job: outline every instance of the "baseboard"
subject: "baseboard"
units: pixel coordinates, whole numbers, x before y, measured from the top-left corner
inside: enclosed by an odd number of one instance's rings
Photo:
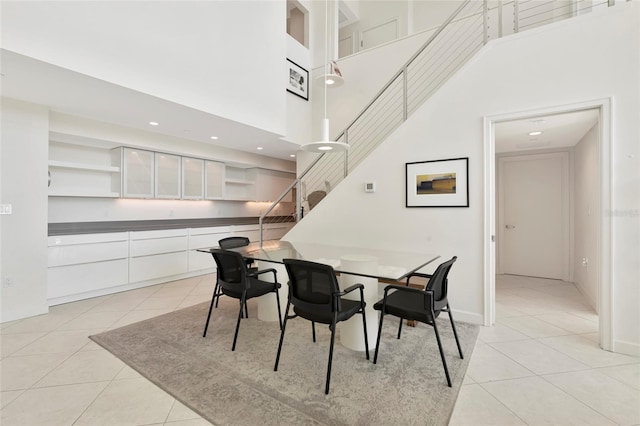
[[[613,340],[613,352],[632,356],[636,357],[640,357],[640,343],[617,340]]]

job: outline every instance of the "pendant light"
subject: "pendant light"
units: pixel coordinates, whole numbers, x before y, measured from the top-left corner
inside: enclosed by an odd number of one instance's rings
[[[349,149],[349,145],[343,142],[331,141],[329,135],[329,120],[327,117],[327,87],[337,87],[343,83],[341,74],[335,63],[329,60],[328,47],[328,0],[325,0],[325,54],[327,59],[326,66],[326,73],[317,79],[323,82],[324,98],[324,117],[322,121],[322,137],[321,141],[304,144],[300,147],[303,151],[317,153],[325,153],[342,152]]]

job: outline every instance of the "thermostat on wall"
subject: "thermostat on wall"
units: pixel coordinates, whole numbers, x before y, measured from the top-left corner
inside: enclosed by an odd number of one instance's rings
[[[375,192],[376,187],[375,182],[366,182],[364,186],[365,192]]]

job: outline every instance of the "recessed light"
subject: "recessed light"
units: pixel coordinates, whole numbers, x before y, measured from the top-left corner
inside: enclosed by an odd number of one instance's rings
[[[217,136],[211,136],[210,139],[215,140],[219,139],[218,138]]]
[[[533,131],[528,133],[529,136],[537,136],[542,134],[544,132],[540,131]]]
[[[294,154],[290,154],[291,159],[292,158],[295,158],[297,156]]]
[[[257,150],[263,150],[263,147],[257,147]]]
[[[160,124],[157,122],[151,121],[150,120],[149,125],[153,126],[157,126]]]
[[[329,146],[322,146],[318,147],[318,150],[324,151],[328,151],[333,149],[333,147]]]

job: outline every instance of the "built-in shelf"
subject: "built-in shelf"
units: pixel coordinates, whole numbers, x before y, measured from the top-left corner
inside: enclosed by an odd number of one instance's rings
[[[121,168],[117,166],[105,166],[90,164],[56,161],[52,160],[48,162],[49,167],[54,168],[62,168],[79,170],[94,171],[99,172],[120,173]]]
[[[242,180],[238,179],[227,179],[226,178],[225,183],[230,184],[247,185],[251,185],[255,184],[255,181]]]

